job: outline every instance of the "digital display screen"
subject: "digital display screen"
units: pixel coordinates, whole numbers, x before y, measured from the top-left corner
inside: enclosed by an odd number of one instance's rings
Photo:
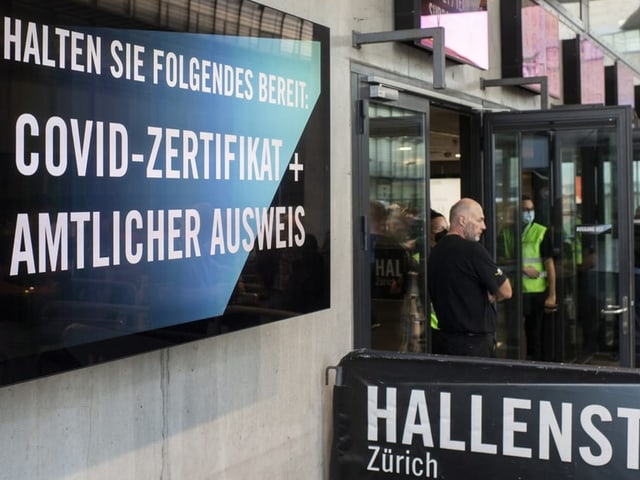
[[[578,36],[573,39],[562,40],[563,56],[563,88],[565,104],[605,104],[605,79],[604,52],[590,40],[582,36]]]
[[[615,62],[615,64],[610,66],[605,67],[605,85],[606,101],[607,105],[627,105],[635,107],[635,100],[634,77],[633,72],[625,65],[619,62]]]
[[[154,349],[263,324],[329,307],[329,157],[328,28],[250,2],[230,1],[207,2],[203,25],[174,25],[160,14],[137,18],[117,2],[101,2],[102,9],[59,1],[55,10],[19,1],[2,3],[0,82],[0,153],[2,157],[0,262],[1,290],[0,384],[7,384]],[[244,36],[229,33],[230,12],[242,4],[248,22],[255,27],[252,7],[265,22]],[[232,18],[242,26],[243,16]]]
[[[486,0],[411,0],[407,1],[396,0],[396,28],[421,28],[444,27],[445,33],[445,53],[448,58],[457,62],[464,63],[486,70],[489,66],[488,39],[488,16]],[[433,49],[433,39],[424,39],[419,41],[419,45],[428,49]]]
[[[560,98],[561,91],[560,84],[560,68],[561,62],[558,18],[540,6],[532,2],[522,7],[522,77],[547,76],[548,88],[549,95],[555,98]],[[527,87],[536,91],[540,90],[539,85],[531,85]]]
[[[604,52],[591,41],[581,36],[580,41],[580,64],[581,104],[605,104]]]
[[[559,23],[558,18],[537,3],[530,0],[514,0],[500,3],[501,61],[503,78],[514,78],[547,77],[547,87],[549,96],[560,99],[561,93],[560,69],[561,65],[561,43],[559,37]],[[539,84],[522,85],[527,90],[540,93],[541,89]]]

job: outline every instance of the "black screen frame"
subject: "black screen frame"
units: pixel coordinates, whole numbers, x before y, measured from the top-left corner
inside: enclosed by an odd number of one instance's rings
[[[268,298],[261,304],[244,304],[234,293],[223,315],[198,319],[120,334],[100,339],[66,345],[60,342],[47,345],[39,344],[23,353],[16,346],[14,332],[23,330],[22,324],[30,321],[23,309],[15,319],[1,321],[5,342],[0,355],[0,387],[106,362],[228,333],[330,308],[329,232],[330,224],[329,166],[330,162],[330,113],[329,106],[330,62],[329,45],[330,33],[327,27],[304,20],[312,26],[312,39],[321,44],[320,65],[321,92],[305,129],[296,147],[296,152],[315,162],[313,166],[314,178],[303,185],[284,180],[270,205],[277,206],[283,203],[302,202],[314,199],[309,214],[313,216],[318,230],[324,230],[324,236],[314,239],[316,243],[307,248],[313,248],[315,264],[303,263],[298,267],[299,271],[319,273],[312,280],[315,290],[309,294],[309,302],[299,308],[285,308],[268,304]],[[1,9],[4,15],[11,15],[44,24],[97,26],[127,30],[182,31],[164,24],[140,20],[123,12],[109,11],[67,0],[59,2],[55,12],[45,5],[24,0],[6,3]],[[0,63],[0,77],[10,78],[18,69],[6,62]],[[268,11],[274,15],[288,15],[282,12],[250,2],[263,12]],[[211,32],[220,35],[237,36],[240,28],[233,32],[223,30]],[[267,32],[254,31],[251,36],[270,38]],[[13,147],[0,146],[2,156],[8,155]],[[3,297],[2,306],[6,311],[8,307],[7,297]],[[245,2],[237,2],[240,13]],[[86,88],[86,83],[78,82],[78,88]],[[273,263],[282,260],[268,260]]]

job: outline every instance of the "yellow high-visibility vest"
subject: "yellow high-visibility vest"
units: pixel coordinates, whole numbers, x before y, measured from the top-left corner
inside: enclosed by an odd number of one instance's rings
[[[540,274],[538,278],[533,278],[523,275],[522,286],[523,292],[527,293],[544,292],[547,287],[547,281],[543,258],[541,256],[541,243],[548,228],[536,223],[531,223],[525,229],[522,235],[522,266],[533,266]]]
[[[531,278],[523,274],[522,287],[523,293],[529,293],[544,292],[547,287],[547,283],[546,272],[540,249],[547,228],[534,222],[526,227],[521,236],[522,252],[522,266],[532,266],[541,273],[538,278]],[[506,256],[512,258],[515,251],[515,246],[513,245],[514,237],[512,230],[508,229],[503,232],[503,239]]]

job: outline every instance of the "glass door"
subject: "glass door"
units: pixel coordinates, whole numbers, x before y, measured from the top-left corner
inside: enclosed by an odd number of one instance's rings
[[[640,129],[634,129],[633,134],[633,159],[632,178],[633,200],[632,204],[634,215],[634,225],[633,229],[634,243],[634,273],[635,283],[634,306],[633,313],[635,332],[635,354],[636,360],[635,365],[640,367]]]
[[[514,291],[513,298],[499,306],[498,338],[500,357],[607,365],[634,366],[635,340],[633,316],[632,210],[631,183],[631,110],[626,107],[585,107],[578,109],[513,113],[487,114],[485,120],[485,132],[487,164],[485,210],[490,223],[488,243],[495,252],[498,263],[510,277]]]
[[[354,250],[355,346],[390,351],[426,351],[427,333],[424,292],[424,280],[428,211],[426,180],[427,176],[427,101],[397,91],[393,91],[394,100],[371,98],[369,85],[356,79],[354,88],[358,97],[354,114],[356,127],[354,159]]]

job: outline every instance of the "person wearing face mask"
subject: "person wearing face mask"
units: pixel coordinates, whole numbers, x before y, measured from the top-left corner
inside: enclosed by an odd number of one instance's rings
[[[523,230],[521,235],[523,311],[527,350],[527,358],[533,360],[545,360],[550,359],[550,352],[545,351],[544,325],[545,313],[551,313],[557,309],[556,296],[556,275],[551,243],[547,227],[535,222],[535,212],[534,203],[531,197],[523,194],[521,203],[522,209],[522,222]]]
[[[452,207],[450,213],[450,230],[432,249],[427,261],[427,282],[430,299],[437,315],[439,330],[433,330],[433,353],[474,356],[495,357],[495,337],[497,318],[495,302],[510,298],[512,294],[511,284],[506,276],[497,266],[487,251],[478,241],[486,228],[483,210],[479,203],[469,198],[463,198]]]
[[[446,217],[440,213],[436,211],[432,210],[431,215],[430,224],[431,222],[431,247],[435,246],[437,242],[447,234],[449,226]]]
[[[430,245],[432,249],[448,232],[449,225],[445,216],[435,210],[431,210],[430,223],[431,227],[430,232]],[[431,304],[430,315],[430,325],[433,330],[437,330],[439,329],[437,316],[432,305]]]

